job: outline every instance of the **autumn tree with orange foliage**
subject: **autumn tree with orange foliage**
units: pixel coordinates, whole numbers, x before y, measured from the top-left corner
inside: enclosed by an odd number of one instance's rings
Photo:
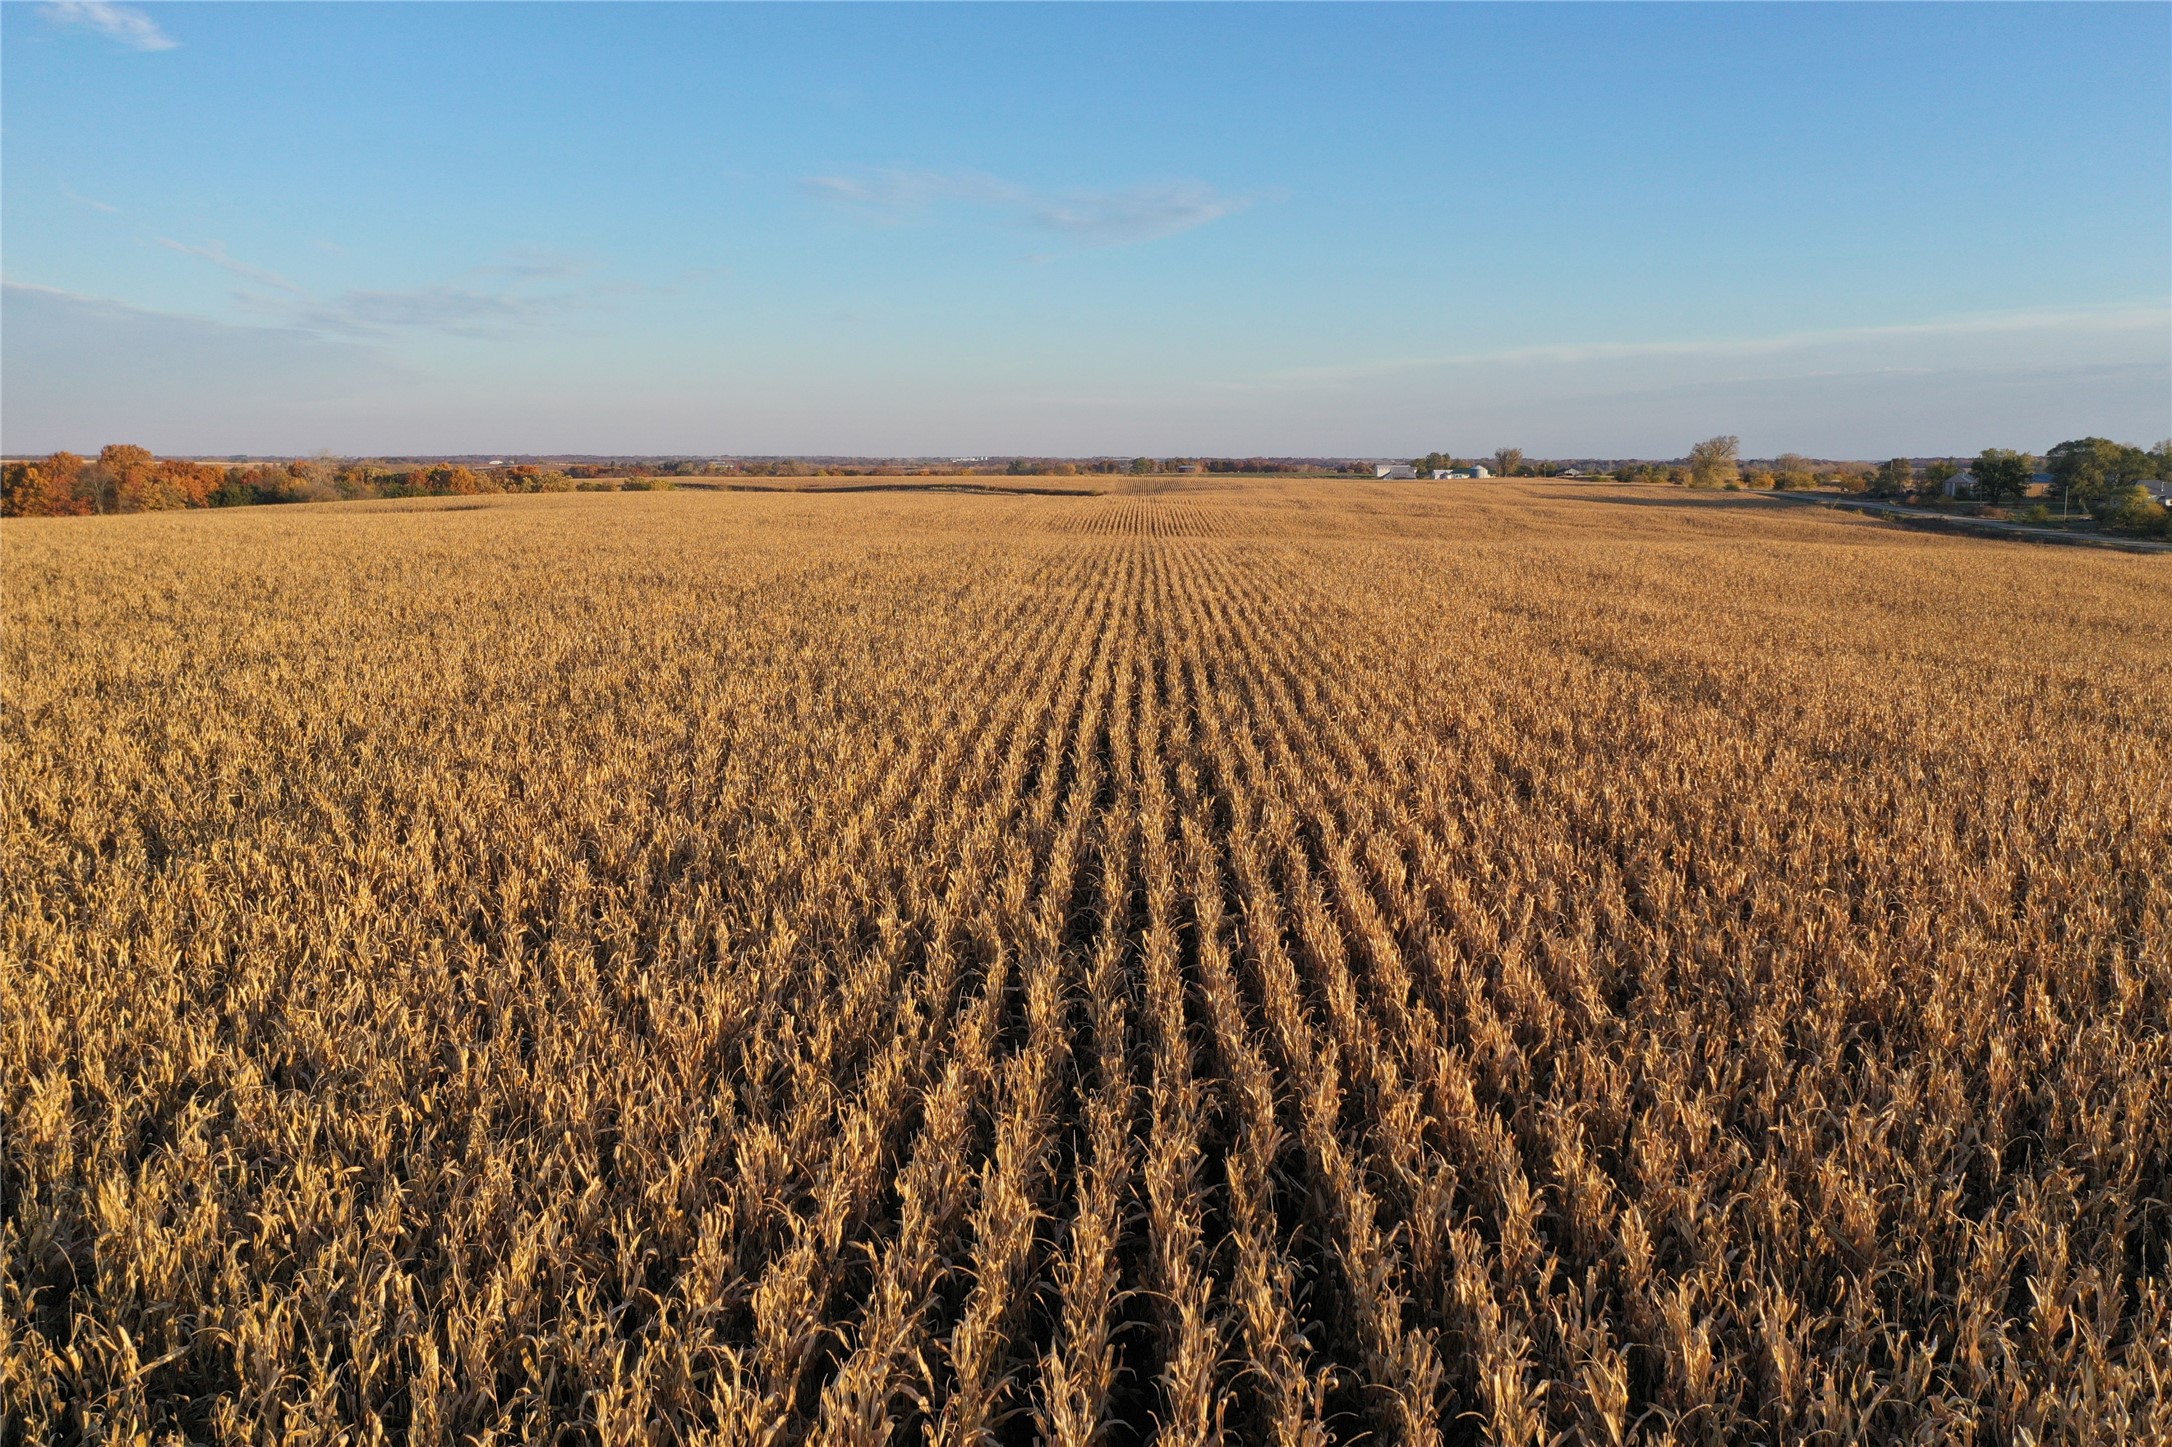
[[[9,462],[0,476],[0,513],[9,516],[59,516],[401,496],[464,496],[490,493],[564,491],[573,487],[567,473],[524,464],[501,469],[477,469],[455,463],[394,469],[365,461],[341,461],[326,455],[283,462],[262,461],[227,465],[158,456],[140,445],[114,444],[102,448],[95,460],[59,451],[43,459]]]
[[[8,463],[0,480],[0,513],[9,516],[69,516],[86,514],[92,510],[89,500],[77,491],[85,464],[84,458],[68,452],[56,452],[41,460]]]

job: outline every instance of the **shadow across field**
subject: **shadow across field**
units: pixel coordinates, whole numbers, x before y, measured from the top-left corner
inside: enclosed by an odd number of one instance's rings
[[[502,501],[485,501],[447,502],[437,499],[402,499],[369,509],[372,513],[429,513],[438,514],[492,509],[503,505]]]
[[[1763,505],[1758,497],[1715,496],[1711,497],[1651,497],[1610,494],[1594,494],[1574,497],[1569,500],[1622,506],[1681,509],[1756,509]]]
[[[1789,508],[1844,515],[1923,533],[1980,540],[2002,540],[2149,554],[2172,552],[2172,545],[2151,539],[2082,531],[2067,531],[2006,520],[1942,514],[1870,498],[1763,492],[1717,495],[1655,495],[1610,492],[1577,494],[1549,493],[1550,498],[1623,507],[1686,510],[1710,509],[1775,513]]]

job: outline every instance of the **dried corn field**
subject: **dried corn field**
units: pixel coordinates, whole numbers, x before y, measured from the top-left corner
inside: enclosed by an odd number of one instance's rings
[[[1915,536],[1866,521],[1657,489],[1268,483],[1083,497],[660,494],[349,505],[6,524],[0,1392],[12,1441],[761,1443],[2127,1442],[2172,1439],[2172,572],[2162,560]]]

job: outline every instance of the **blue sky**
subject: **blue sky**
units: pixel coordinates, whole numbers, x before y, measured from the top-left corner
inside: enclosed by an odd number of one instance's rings
[[[436,5],[1,5],[0,444],[13,454],[127,439],[172,452],[1227,453],[1395,455],[1519,446],[1536,455],[1678,455],[1700,436],[1735,431],[1751,454],[1883,455],[2044,446],[2090,432],[2147,444],[2172,428],[2172,5]]]

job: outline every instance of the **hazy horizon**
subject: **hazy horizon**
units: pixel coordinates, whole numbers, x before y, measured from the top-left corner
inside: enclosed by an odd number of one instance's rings
[[[1734,432],[1749,456],[1960,455],[2095,434],[2146,445],[2172,431],[2172,11],[2162,6],[1389,7],[129,6],[5,5],[0,446],[14,455],[129,441],[169,454],[931,456],[1406,456],[1518,446],[1534,457],[1678,457],[1699,437]]]

